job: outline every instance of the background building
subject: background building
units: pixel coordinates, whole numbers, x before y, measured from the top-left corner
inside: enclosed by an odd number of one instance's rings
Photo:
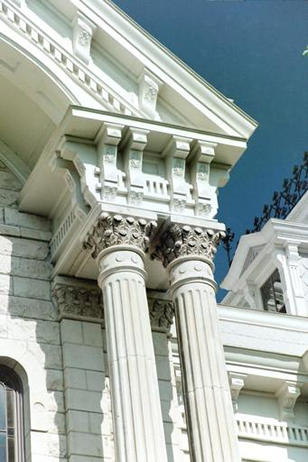
[[[296,237],[284,237],[277,258],[287,270],[277,280],[275,261],[259,284],[272,284],[271,304],[295,316],[221,306],[217,311],[212,263],[218,243],[224,235],[224,226],[215,219],[218,207],[217,190],[227,182],[230,171],[244,151],[257,123],[160,45],[108,1],[48,1],[0,0],[0,95],[0,221],[0,460],[13,462],[184,461],[289,461],[304,462],[307,452],[305,362],[306,342],[304,289],[298,287],[305,279],[304,215],[299,206],[294,210]],[[270,222],[259,237],[248,236],[249,248],[264,246],[280,226],[290,228],[289,224]],[[242,282],[236,256],[231,269],[235,283],[246,294],[250,279]],[[293,288],[292,297],[284,289],[283,275]],[[250,265],[257,264],[263,251]]]

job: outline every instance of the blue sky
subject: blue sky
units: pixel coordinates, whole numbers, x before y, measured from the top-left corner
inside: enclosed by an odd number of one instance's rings
[[[233,98],[238,105],[259,122],[259,126],[249,143],[247,151],[231,173],[231,178],[226,187],[220,190],[220,208],[218,219],[232,228],[238,237],[252,226],[254,216],[262,213],[263,204],[270,201],[274,191],[280,189],[284,177],[290,176],[293,165],[301,161],[304,151],[308,151],[308,57],[303,57],[302,52],[308,43],[308,0],[249,0],[245,1],[191,0],[113,0],[117,5],[203,77],[228,97]],[[220,250],[216,260],[216,278],[219,282],[227,272],[227,263],[224,253]]]

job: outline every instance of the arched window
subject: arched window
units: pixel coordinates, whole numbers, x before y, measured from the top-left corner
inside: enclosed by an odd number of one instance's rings
[[[6,366],[0,365],[0,462],[24,462],[24,446],[23,423],[23,393],[21,380],[13,370]]]

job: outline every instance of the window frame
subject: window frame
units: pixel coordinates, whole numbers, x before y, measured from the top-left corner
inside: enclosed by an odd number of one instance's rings
[[[10,390],[13,392],[14,400],[14,410],[13,408],[15,422],[14,429],[14,462],[25,462],[25,456],[24,413],[24,393],[22,381],[17,373],[11,368],[3,364],[0,364],[0,383],[6,390]],[[6,430],[1,432],[6,434],[7,446],[8,449],[8,428],[6,424]],[[8,457],[8,453],[6,453],[6,462],[11,462]]]

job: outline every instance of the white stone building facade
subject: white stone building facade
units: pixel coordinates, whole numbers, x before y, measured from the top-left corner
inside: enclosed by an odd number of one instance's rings
[[[308,447],[307,399],[308,387],[306,350],[308,341],[307,300],[307,209],[301,201],[288,222],[270,222],[258,236],[249,236],[239,250],[225,283],[234,291],[217,307],[212,262],[225,226],[217,222],[217,190],[227,182],[230,170],[244,152],[257,123],[160,45],[107,0],[0,0],[0,437],[0,461],[29,462],[172,462],[307,461]],[[287,314],[264,312],[258,290],[278,267]]]

